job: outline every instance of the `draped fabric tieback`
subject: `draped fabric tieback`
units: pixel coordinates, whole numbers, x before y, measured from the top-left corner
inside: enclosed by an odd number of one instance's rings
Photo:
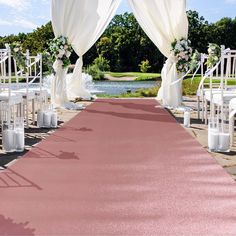
[[[90,92],[86,90],[87,89],[83,86],[82,79],[82,75],[83,61],[83,57],[81,56],[76,62],[74,70],[70,83],[67,83],[67,93],[70,100],[72,100],[79,96],[80,97],[81,97],[84,99],[90,99],[91,97],[91,96]]]
[[[51,85],[51,102],[56,106],[54,107],[59,107],[64,104],[68,103],[67,91],[66,80],[65,80],[68,69],[63,68],[62,64],[60,60],[56,60],[53,65],[53,68],[56,73]]]

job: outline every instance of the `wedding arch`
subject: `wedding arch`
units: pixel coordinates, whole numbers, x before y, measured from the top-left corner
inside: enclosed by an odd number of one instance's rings
[[[69,100],[77,97],[81,97],[86,99],[92,96],[83,86],[82,79],[83,55],[92,47],[102,34],[114,16],[122,0],[52,0],[52,21],[55,37],[65,36],[79,57],[76,63],[70,83],[66,84],[65,78],[67,71],[59,63],[55,62],[54,67],[56,74],[53,84],[52,95],[52,102],[57,105],[61,106]],[[175,40],[179,40],[188,36],[188,21],[186,11],[186,0],[127,0],[138,22],[144,31],[167,59],[161,73],[162,79],[162,84],[157,98],[161,100],[165,106],[177,107],[181,104],[182,96],[182,83],[173,83],[178,80],[175,57],[171,54],[171,45]]]

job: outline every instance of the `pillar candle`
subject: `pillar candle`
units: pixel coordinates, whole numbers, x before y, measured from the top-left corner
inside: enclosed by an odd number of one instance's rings
[[[51,119],[52,113],[48,111],[45,111],[43,114],[43,126],[49,128],[51,127]]]
[[[13,152],[15,151],[14,138],[14,130],[12,129],[13,130],[9,129],[7,129],[3,131],[2,134],[3,149],[7,152]]]
[[[221,152],[228,152],[230,149],[230,134],[228,133],[220,133],[219,136],[219,146],[218,150]]]
[[[208,129],[208,146],[210,151],[216,151],[218,150],[219,142],[219,134],[218,130],[214,129]]]
[[[24,151],[25,143],[24,130],[20,129],[16,129],[14,135],[14,140],[15,148],[16,152],[22,152]]]
[[[39,110],[38,109],[37,116],[37,126],[39,127],[43,127],[43,122],[44,124],[43,120],[43,116],[44,117],[43,111]]]
[[[51,125],[54,129],[55,128],[57,127],[58,120],[57,113],[55,112],[53,112],[51,116]]]
[[[189,111],[185,111],[184,114],[184,126],[188,128],[190,127],[190,125],[191,115]]]

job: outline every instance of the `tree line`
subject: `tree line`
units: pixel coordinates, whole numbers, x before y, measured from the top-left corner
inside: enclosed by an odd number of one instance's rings
[[[147,36],[139,25],[132,13],[123,13],[125,14],[116,15],[113,19],[104,33],[96,43],[84,56],[84,63],[85,67],[92,64],[96,58],[100,57],[105,58],[109,65],[110,71],[140,71],[140,65],[144,62],[149,62],[149,72],[160,72],[161,69],[165,60],[164,56],[160,52],[157,48]],[[188,11],[189,27],[189,38],[192,43],[192,47],[200,52],[207,52],[207,47],[209,43],[215,43],[219,45],[224,45],[232,49],[236,49],[236,16],[234,19],[226,17],[214,23],[210,23],[207,21],[195,11]],[[23,49],[29,49],[31,53],[35,54],[48,50],[48,42],[54,38],[51,22],[50,22],[45,25],[28,34],[20,33],[17,35],[11,35],[3,37],[0,37],[0,47],[3,48],[6,43],[11,43],[15,41],[21,42]],[[76,62],[77,57],[74,52],[71,57],[72,64]]]

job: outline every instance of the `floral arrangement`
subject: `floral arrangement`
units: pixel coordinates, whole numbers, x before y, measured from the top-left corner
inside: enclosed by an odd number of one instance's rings
[[[177,71],[180,72],[187,72],[189,67],[193,50],[192,49],[190,46],[191,43],[190,40],[188,40],[184,38],[183,38],[179,40],[176,40],[171,44],[172,48],[171,52],[173,53],[176,59],[177,63]]]
[[[44,50],[42,54],[42,58],[44,71],[47,71],[48,76],[49,75],[55,73],[54,69],[53,68],[53,64],[54,60],[50,53],[45,50]]]
[[[51,54],[51,55],[54,60],[58,60],[61,64],[63,68],[67,68],[71,63],[69,58],[70,58],[72,51],[73,50],[71,45],[68,42],[68,41],[67,37],[61,36],[59,37],[54,39],[49,43],[49,47]]]
[[[24,53],[23,52],[22,47],[20,42],[14,42],[9,45],[9,46],[11,50],[11,53],[16,62],[17,66],[23,71],[25,72],[27,67],[27,59]]]
[[[193,71],[199,67],[201,59],[201,53],[199,53],[196,49],[195,51],[192,55],[189,67],[190,70]]]
[[[220,60],[221,54],[221,50],[220,46],[219,46],[216,44],[210,43],[208,47],[208,54],[209,54],[206,64],[208,68],[213,68]]]

